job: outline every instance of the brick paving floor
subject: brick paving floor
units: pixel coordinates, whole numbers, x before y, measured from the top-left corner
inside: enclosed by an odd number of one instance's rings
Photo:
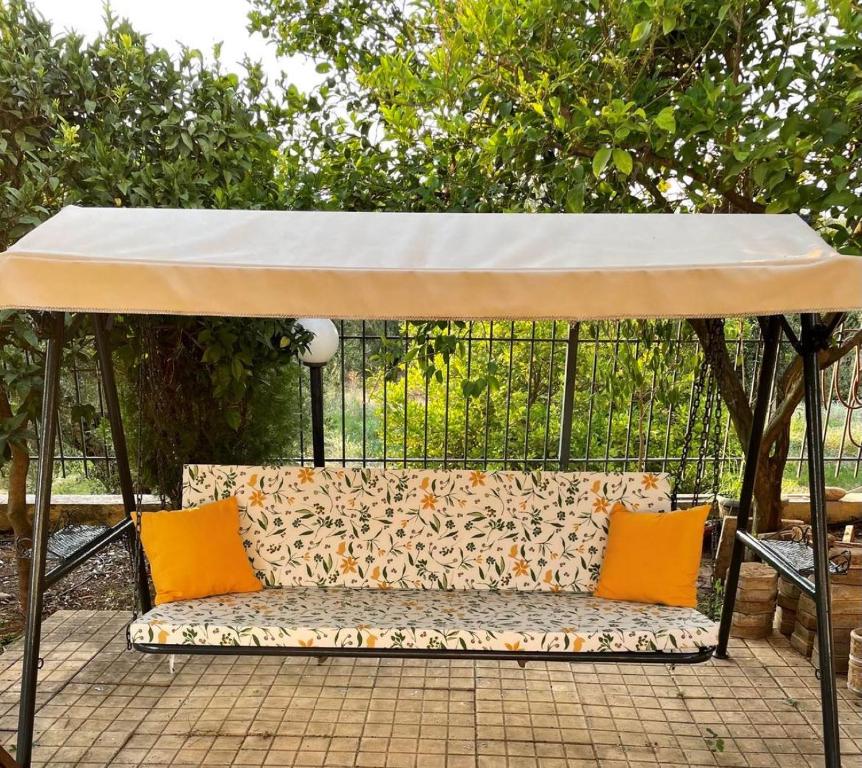
[[[769,641],[732,643],[733,660],[678,667],[605,664],[530,663],[522,670],[515,662],[360,660],[259,657],[177,657],[173,674],[167,658],[147,656],[125,650],[125,614],[103,611],[63,611],[45,623],[34,764],[57,766],[349,766],[431,768],[570,766],[617,768],[640,766],[753,766],[789,768],[821,765],[819,691],[813,668],[778,635]],[[21,648],[17,643],[0,656],[0,737],[7,746],[15,742]],[[840,716],[845,768],[862,767],[862,700],[851,695],[840,678]]]

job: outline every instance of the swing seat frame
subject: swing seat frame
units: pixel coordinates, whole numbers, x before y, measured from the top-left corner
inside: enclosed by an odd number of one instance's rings
[[[158,606],[131,623],[128,633],[132,647],[143,652],[168,654],[217,653],[244,655],[341,655],[402,657],[590,661],[641,659],[657,663],[683,664],[708,660],[714,649],[719,626],[694,610],[604,600],[587,594],[528,591],[362,589],[338,587],[278,587],[257,593],[197,599]]]
[[[320,316],[349,319],[524,319],[583,320],[664,317],[757,317],[762,327],[764,351],[748,434],[737,524],[714,656],[726,658],[739,569],[747,547],[813,597],[816,603],[825,766],[841,768],[836,687],[833,672],[819,360],[844,312],[862,309],[862,260],[837,253],[797,216],[691,215],[431,214],[99,209],[69,207],[34,230],[0,256],[0,308],[51,312],[46,350],[28,615],[25,633],[16,761],[27,768],[32,754],[44,590],[116,538],[133,534],[134,492],[105,326],[107,315],[145,313],[223,315],[227,306],[257,317]],[[45,573],[65,312],[93,313],[97,348],[127,519],[71,556],[59,569]],[[802,578],[780,554],[761,545],[749,532],[755,478],[782,330],[802,360],[815,569],[812,579]],[[710,647],[689,656],[662,652],[583,653],[362,648],[340,648],[342,655],[402,656],[675,663],[708,659]],[[238,653],[238,648],[141,643],[151,652]],[[150,610],[146,574],[140,562],[135,574],[143,612]],[[258,653],[320,654],[310,648],[254,649]],[[800,333],[786,320],[785,313],[800,314]],[[561,445],[561,460],[568,456],[569,445]]]
[[[437,654],[446,650],[456,657],[471,651],[476,658],[520,658],[550,653],[569,660],[658,653],[675,663],[706,660],[716,643],[718,625],[694,609],[607,600],[593,596],[607,541],[610,508],[617,502],[641,511],[663,511],[671,509],[670,477],[655,473],[525,472],[195,465],[184,469],[184,506],[195,506],[229,495],[238,499],[243,546],[264,588],[262,592],[211,597],[160,605],[130,622],[129,641],[141,651],[183,653],[188,646],[229,647],[242,653],[308,651],[338,656],[343,649]]]

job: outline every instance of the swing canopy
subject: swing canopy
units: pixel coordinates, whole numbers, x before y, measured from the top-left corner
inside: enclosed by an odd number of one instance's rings
[[[833,668],[818,358],[844,311],[862,309],[862,258],[840,255],[796,215],[482,214],[372,213],[80,208],[68,207],[0,254],[0,308],[54,311],[45,359],[42,436],[16,760],[31,765],[43,591],[119,536],[141,537],[142,515],[135,504],[104,313],[275,317],[320,316],[338,319],[560,319],[759,316],[764,343],[720,626],[683,604],[658,605],[599,597],[595,582],[603,563],[585,560],[610,548],[608,514],[613,500],[634,511],[668,512],[674,499],[666,476],[537,472],[527,488],[525,476],[502,473],[489,480],[483,473],[253,467],[186,467],[184,497],[193,504],[235,495],[244,547],[264,591],[203,597],[151,608],[146,571],[134,546],[136,591],[142,612],[129,626],[129,645],[151,653],[347,655],[679,663],[726,657],[743,548],[751,549],[817,603],[820,669]],[[91,312],[127,518],[45,573],[47,529],[62,347],[64,312]],[[810,581],[748,531],[755,476],[782,329],[802,360],[816,572]],[[841,768],[834,676],[823,674],[821,685],[826,766]],[[335,521],[332,536],[316,533],[314,552],[301,531],[313,515]],[[427,541],[406,531],[411,520],[429,519]],[[478,528],[489,521],[483,558],[473,558]],[[799,337],[783,315],[801,312]],[[464,504],[445,505],[458,492]],[[504,536],[497,522],[509,516]],[[488,483],[500,485],[487,499]]]
[[[668,317],[717,317],[854,310],[862,307],[862,258],[838,254],[797,215],[543,214],[384,213],[92,208],[67,207],[0,255],[0,308],[127,313],[151,313],[227,316],[321,316],[346,319],[610,319]]]

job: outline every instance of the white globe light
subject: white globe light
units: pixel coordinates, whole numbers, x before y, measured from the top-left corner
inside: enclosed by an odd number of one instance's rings
[[[338,350],[339,338],[336,326],[330,319],[322,318],[300,318],[295,322],[314,335],[309,343],[307,350],[299,353],[300,360],[307,365],[322,365],[328,363]]]

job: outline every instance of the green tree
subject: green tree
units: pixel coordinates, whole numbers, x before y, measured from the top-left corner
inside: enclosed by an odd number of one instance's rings
[[[862,253],[862,16],[853,0],[813,0],[807,3],[755,3],[744,0],[642,0],[623,2],[540,0],[419,0],[406,6],[389,0],[344,0],[334,3],[288,0],[253,0],[252,28],[273,39],[282,53],[308,55],[316,59],[324,82],[310,94],[287,90],[289,139],[281,158],[287,206],[306,208],[493,211],[608,211],[799,212],[836,247],[846,253]],[[790,419],[801,398],[799,366],[792,363],[779,373],[777,409],[769,424],[756,491],[758,530],[774,528],[781,513],[780,487],[789,444]],[[700,321],[691,324],[720,373],[721,391],[740,441],[746,445],[753,415],[725,344],[711,342],[724,331],[720,322]],[[824,367],[862,341],[859,333],[820,355]]]
[[[3,310],[0,314],[0,361],[4,365],[0,370],[0,467],[7,463],[9,490],[7,501],[7,517],[18,540],[30,538],[32,529],[27,513],[26,493],[29,464],[29,444],[32,437],[32,424],[38,415],[41,392],[41,369],[38,362],[41,346],[35,318]],[[18,547],[16,552],[19,577],[19,594],[22,606],[28,590],[28,562],[23,547]]]
[[[113,335],[124,386],[124,419],[127,433],[132,436],[140,464],[138,479],[142,486],[159,491],[176,508],[182,499],[182,467],[189,463],[268,463],[294,452],[293,423],[300,406],[298,385],[299,367],[294,361],[295,350],[308,339],[305,331],[290,320],[250,320],[246,318],[151,317],[130,317],[118,325]]]
[[[467,466],[491,456],[491,467],[556,468],[566,360],[563,350],[568,331],[567,323],[521,322],[474,322],[463,335],[449,334],[456,347],[435,351],[433,359],[423,356],[432,344],[412,336],[411,324],[402,331],[413,343],[389,340],[390,353],[380,355],[380,371],[372,377],[373,401],[386,403],[388,417],[385,426],[378,421],[375,432],[386,432],[387,444],[400,451],[405,438],[405,403],[407,456],[446,459],[455,466],[466,457]],[[671,321],[580,324],[571,444],[572,469],[656,471],[665,466],[659,461],[647,461],[647,449],[654,455],[662,453],[661,445],[667,440],[671,453],[678,453],[687,426],[688,398],[697,361],[693,331]],[[689,466],[685,477],[694,477],[693,466]],[[447,323],[437,330],[450,332]],[[605,455],[615,460],[606,465]],[[617,344],[606,341],[618,337]]]
[[[177,60],[107,12],[104,32],[90,44],[73,34],[54,35],[50,26],[23,0],[0,1],[0,251],[64,205],[160,207],[265,208],[279,204],[279,187],[276,170],[281,108],[270,99],[259,67],[247,62],[244,77],[223,70],[217,58],[209,64],[197,50],[183,50]],[[172,376],[147,376],[144,389],[164,410],[147,409],[143,444],[148,478],[176,500],[180,467],[184,460],[227,459],[232,448],[253,448],[246,457],[264,459],[290,449],[285,425],[294,412],[291,402],[252,429],[250,415],[272,399],[284,402],[297,366],[287,364],[307,336],[290,321],[243,322],[198,318],[120,319],[114,333],[125,391],[137,392],[141,367],[164,374],[170,364]],[[3,312],[0,323],[0,464],[10,462],[9,508],[16,537],[28,541],[33,530],[24,505],[28,455],[41,387],[40,319],[20,313]],[[20,562],[21,590],[26,590],[26,562]],[[147,358],[134,355],[146,348]]]

